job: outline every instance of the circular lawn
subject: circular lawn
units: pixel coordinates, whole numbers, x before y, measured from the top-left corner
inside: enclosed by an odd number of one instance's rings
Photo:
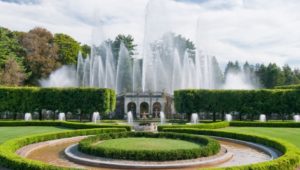
[[[188,149],[197,149],[201,147],[199,144],[192,142],[181,140],[176,139],[158,138],[135,137],[134,137],[130,137],[132,138],[122,138],[107,140],[102,141],[94,145],[99,146],[105,148],[109,148],[111,149],[116,148],[124,150],[167,150]]]

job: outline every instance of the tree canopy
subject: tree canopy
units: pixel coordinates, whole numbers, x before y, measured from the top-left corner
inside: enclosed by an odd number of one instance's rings
[[[62,64],[75,64],[77,61],[77,57],[78,53],[81,49],[80,43],[78,42],[68,35],[64,34],[55,34],[54,37],[54,41],[58,48],[58,61]],[[86,54],[86,51],[84,51],[84,54]]]

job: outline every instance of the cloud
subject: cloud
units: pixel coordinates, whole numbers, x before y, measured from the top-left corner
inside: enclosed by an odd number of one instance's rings
[[[287,63],[295,67],[300,67],[300,11],[298,10],[300,6],[300,1],[296,0],[291,0],[287,1],[283,0],[206,0],[178,0],[174,1],[168,0],[153,0],[153,4],[165,2],[165,8],[159,7],[148,9],[148,15],[155,14],[153,20],[147,23],[151,23],[149,30],[157,31],[170,30],[183,35],[196,42],[198,48],[202,50],[205,54],[216,56],[222,66],[230,60],[248,61],[254,63],[258,62],[261,63],[275,62],[282,65]],[[145,11],[148,0],[91,0],[87,1],[83,0],[53,0],[49,1],[45,0],[2,0],[0,3],[0,25],[14,30],[27,31],[36,26],[41,26],[50,30],[55,33],[60,32],[69,34],[84,43],[91,43],[91,31],[93,27],[102,23],[107,38],[112,38],[120,33],[125,34],[132,34],[135,38],[140,47],[143,43],[144,35]],[[150,33],[153,35],[160,35],[157,33]]]

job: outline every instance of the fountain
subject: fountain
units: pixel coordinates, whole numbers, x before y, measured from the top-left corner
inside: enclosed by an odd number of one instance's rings
[[[191,116],[191,124],[198,124],[199,121],[199,117],[197,113],[193,113]]]
[[[96,124],[100,119],[100,115],[99,112],[94,112],[92,116],[92,122]]]
[[[32,119],[32,114],[30,113],[25,113],[24,120],[27,121],[31,121]]]
[[[130,110],[127,114],[127,120],[128,124],[133,125],[133,115],[131,111]]]
[[[260,114],[259,121],[262,122],[266,122],[266,115],[264,114]]]
[[[165,1],[155,0],[150,0],[147,6],[146,13],[144,35],[144,40],[140,49],[143,52],[133,52],[141,56],[132,55],[131,53],[121,41],[119,51],[113,51],[111,45],[105,37],[106,33],[103,29],[101,24],[97,25],[92,34],[92,42],[90,55],[84,58],[80,52],[78,55],[77,62],[77,66],[64,66],[51,74],[49,79],[40,81],[41,85],[45,87],[81,86],[107,88],[114,89],[119,94],[125,91],[128,92],[146,91],[159,92],[164,91],[167,93],[172,94],[174,90],[192,88],[197,89],[201,88],[208,89],[212,89],[216,87],[215,83],[214,68],[216,64],[215,58],[203,54],[200,49],[195,49],[183,44],[186,43],[180,32],[176,33],[175,27],[172,26],[172,16],[167,14],[169,4]],[[198,30],[196,40],[201,37],[198,27],[202,27],[200,23],[195,30]],[[202,47],[198,42],[194,42],[196,47]]]
[[[300,122],[300,115],[294,115],[293,118],[295,122]]]
[[[164,112],[161,111],[160,114],[160,123],[161,125],[165,124],[165,116]]]
[[[233,121],[232,120],[232,115],[230,114],[226,114],[225,116],[225,120],[229,122]]]
[[[66,119],[65,113],[59,113],[58,118],[59,121],[65,121]]]

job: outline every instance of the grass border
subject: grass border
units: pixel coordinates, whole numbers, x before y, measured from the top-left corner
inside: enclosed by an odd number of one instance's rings
[[[218,130],[207,130],[183,128],[181,129],[165,129],[162,131],[167,132],[184,133],[202,135],[216,136],[230,138],[235,139],[252,142],[262,144],[276,149],[282,152],[283,155],[276,159],[270,161],[259,163],[248,165],[230,167],[220,168],[209,168],[207,169],[222,170],[284,170],[293,170],[300,165],[300,153],[299,149],[295,146],[287,142],[280,139],[267,137],[259,135],[254,135],[242,133],[229,132]]]
[[[96,136],[92,136],[82,140],[79,144],[78,149],[82,152],[90,155],[102,157],[107,158],[127,160],[148,161],[163,161],[182,160],[191,159],[210,156],[216,154],[220,151],[220,146],[219,142],[212,138],[198,135],[183,134],[177,133],[163,132],[159,133],[143,132],[124,132],[122,133],[111,133],[101,134]],[[192,142],[197,144],[202,147],[197,148],[187,149],[165,150],[143,150],[132,149],[130,150],[114,148],[107,148],[100,145],[94,145],[96,142],[106,140],[122,138],[127,138],[129,137],[137,137],[158,138],[162,138],[180,140]]]
[[[269,127],[280,128],[284,127],[289,128],[300,128],[300,123],[296,122],[258,122],[242,121],[232,121],[231,123],[230,121],[230,126],[233,127]]]
[[[107,124],[91,124],[75,122],[61,121],[0,121],[0,127],[7,126],[5,127],[18,126],[58,126],[67,128],[78,129],[83,129],[102,128],[124,128],[128,130],[129,131],[131,130],[131,126],[127,125]]]
[[[176,125],[162,125],[158,126],[158,131],[161,131],[166,128],[189,128],[206,129],[215,129],[228,127],[230,124],[230,123],[225,121],[221,121],[221,122],[203,123],[195,124]]]
[[[22,170],[26,169],[35,170],[71,170],[77,168],[65,168],[47,164],[39,161],[23,158],[15,153],[18,149],[24,146],[31,144],[45,141],[58,139],[77,136],[81,136],[92,135],[111,132],[124,132],[127,130],[124,128],[105,128],[103,129],[93,129],[73,130],[69,130],[61,132],[52,133],[48,133],[17,138],[9,140],[0,145],[0,165],[7,168],[17,170]]]

